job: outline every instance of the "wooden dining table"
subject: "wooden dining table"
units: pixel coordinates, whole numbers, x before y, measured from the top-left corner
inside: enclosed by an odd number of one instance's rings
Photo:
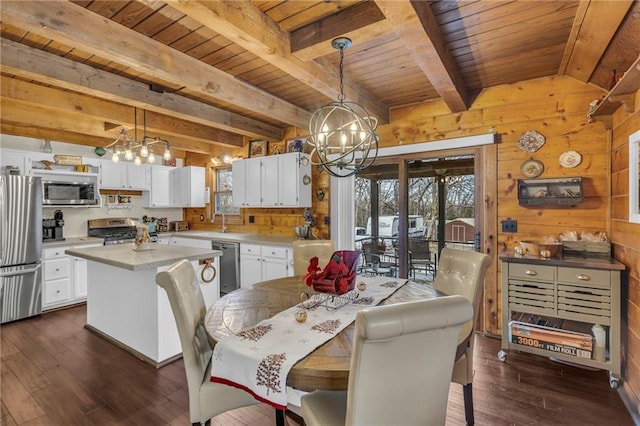
[[[209,309],[205,318],[205,326],[212,348],[220,339],[254,326],[259,322],[300,303],[302,294],[313,295],[314,291],[302,282],[302,277],[287,277],[255,284],[252,289],[238,289],[222,297]],[[302,391],[327,390],[347,390],[355,322],[338,334],[294,365],[287,377],[287,385]],[[381,303],[383,305],[428,299],[439,296],[431,285],[408,282]],[[406,281],[402,279],[390,278],[390,280]]]

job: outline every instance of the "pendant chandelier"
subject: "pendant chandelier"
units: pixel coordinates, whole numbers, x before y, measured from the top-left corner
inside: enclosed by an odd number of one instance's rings
[[[344,50],[350,46],[352,41],[348,38],[342,37],[332,40],[332,46],[340,51],[339,75],[340,81],[340,92],[337,102],[332,102],[319,108],[312,114],[309,124],[309,134],[306,142],[313,147],[311,155],[311,162],[336,177],[347,177],[353,175],[374,163],[378,153],[378,136],[375,132],[378,122],[377,118],[369,115],[365,108],[355,102],[345,102],[343,76],[343,68]]]
[[[134,108],[134,136],[133,141],[130,137],[127,130],[123,127],[118,134],[115,141],[104,147],[105,150],[112,148],[112,160],[115,164],[120,161],[120,156],[124,156],[124,160],[133,161],[137,166],[144,162],[151,164],[155,162],[155,154],[153,145],[160,143],[164,145],[163,159],[167,161],[171,159],[170,145],[168,141],[155,137],[146,136],[146,111],[143,111],[144,122],[143,126],[144,130],[144,134],[141,141],[137,143],[137,108]]]

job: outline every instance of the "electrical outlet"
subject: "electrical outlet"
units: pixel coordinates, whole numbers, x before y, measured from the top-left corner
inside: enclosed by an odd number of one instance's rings
[[[515,220],[504,220],[500,223],[502,223],[502,232],[507,233],[513,233],[517,232],[517,221]]]
[[[324,224],[326,225],[330,225],[330,217],[328,216],[324,216]]]
[[[249,223],[255,223],[255,216],[251,215],[249,217]]]

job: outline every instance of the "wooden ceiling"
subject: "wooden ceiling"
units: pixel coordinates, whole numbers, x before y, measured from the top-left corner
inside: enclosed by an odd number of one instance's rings
[[[2,133],[99,146],[112,142],[120,125],[130,129],[146,125],[147,134],[170,140],[174,147],[195,152],[210,152],[212,145],[242,146],[248,138],[282,140],[284,128],[295,127],[303,135],[312,110],[336,98],[340,92],[338,69],[339,53],[330,46],[332,38],[348,35],[354,44],[344,52],[344,95],[364,106],[384,124],[388,122],[390,108],[440,99],[454,112],[467,110],[481,89],[546,76],[565,75],[608,89],[612,69],[626,70],[640,54],[640,5],[631,1],[335,1],[159,1],[1,1],[1,82]]]

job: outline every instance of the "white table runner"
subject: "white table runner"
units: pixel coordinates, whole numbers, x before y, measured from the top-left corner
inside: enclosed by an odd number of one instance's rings
[[[299,324],[295,318],[295,312],[301,309],[295,306],[259,323],[255,326],[220,340],[214,348],[211,371],[211,381],[223,383],[243,389],[250,393],[257,399],[280,409],[285,409],[287,405],[286,380],[289,371],[299,360],[336,335],[355,320],[356,313],[365,308],[377,305],[405,284],[408,280],[386,277],[357,276],[355,281],[366,283],[366,290],[359,292],[358,297],[340,308],[329,310],[322,306],[307,310],[307,321]]]

